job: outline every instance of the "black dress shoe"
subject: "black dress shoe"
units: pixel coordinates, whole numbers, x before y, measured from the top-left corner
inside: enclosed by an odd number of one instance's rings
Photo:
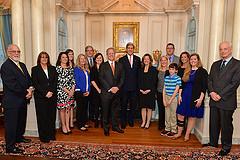
[[[51,140],[55,141],[57,139],[54,137],[48,139]]]
[[[19,142],[17,143],[27,143],[31,142],[31,139],[28,139],[24,138]]]
[[[41,139],[39,140],[43,143],[49,143],[51,141],[48,139]]]
[[[207,146],[218,148],[218,146],[213,145],[210,143],[206,143],[208,144],[203,144],[202,147],[209,147]]]
[[[86,128],[92,128],[92,126],[88,125],[83,126]]]
[[[225,156],[231,151],[229,150],[228,150],[222,149],[219,153],[220,156]]]
[[[132,127],[134,127],[134,123],[133,122],[129,122],[129,126]]]
[[[126,127],[126,125],[121,125],[121,129],[125,129]]]
[[[116,129],[112,129],[112,130],[117,132],[120,133],[124,133],[124,131],[118,128]]]
[[[105,136],[109,136],[109,131],[104,130],[104,134]]]
[[[13,150],[6,150],[6,153],[18,154],[22,154],[24,151],[23,150],[18,148],[14,148]]]

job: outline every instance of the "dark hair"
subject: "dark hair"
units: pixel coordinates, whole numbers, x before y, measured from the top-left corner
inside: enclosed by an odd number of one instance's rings
[[[61,64],[61,58],[64,53],[66,55],[68,59],[67,66],[69,66],[69,58],[67,53],[65,52],[60,52],[56,63],[56,66],[60,66]]]
[[[94,50],[92,46],[89,45],[85,47],[85,52],[87,52],[87,50],[89,47],[93,49],[91,50]]]
[[[68,49],[65,51],[67,54],[71,52],[73,53],[75,52],[71,49]],[[73,69],[75,67],[74,58],[74,56],[72,60],[71,59],[72,64]]]
[[[179,66],[180,68],[183,64],[181,60],[181,58],[185,53],[190,61],[190,55],[186,50],[184,53],[183,51],[180,55],[178,68]]]
[[[173,43],[168,43],[166,47],[170,46],[171,44],[173,47],[174,50],[175,48],[175,47]]]
[[[143,55],[145,56],[142,57],[141,65],[143,68],[145,64],[144,63],[144,59],[147,55],[148,56],[150,60],[150,64],[149,67],[151,67],[153,62],[153,59],[151,55],[147,53]]]
[[[103,61],[101,62],[104,62],[104,58],[102,54],[101,53],[97,53],[94,57],[93,59],[94,61],[94,66],[92,67],[96,67],[97,64],[96,59],[98,56],[101,56]]]
[[[175,68],[173,69],[178,70],[178,65],[175,63],[173,63],[169,65],[169,68]]]
[[[39,52],[41,53],[38,55],[37,61],[37,65],[40,65],[41,61],[41,59],[42,55],[46,55],[47,59],[48,57],[47,65],[50,66],[51,66],[50,62],[50,58],[47,52],[41,51],[43,52]]]
[[[127,50],[128,46],[133,46],[133,49],[135,49],[135,47],[133,43],[132,42],[128,42],[126,46],[126,48]]]

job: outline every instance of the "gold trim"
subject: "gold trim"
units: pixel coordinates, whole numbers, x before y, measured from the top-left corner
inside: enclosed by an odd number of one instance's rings
[[[113,22],[113,46],[115,49],[117,53],[125,53],[126,48],[124,47],[126,46],[119,46],[119,30],[122,28],[133,28],[133,33],[132,33],[133,35],[132,36],[133,42],[135,46],[134,52],[138,53],[139,51],[139,31],[140,23],[138,22]]]

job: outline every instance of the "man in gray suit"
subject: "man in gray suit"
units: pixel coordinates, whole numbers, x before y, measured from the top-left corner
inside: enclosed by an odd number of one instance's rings
[[[167,52],[166,56],[169,58],[170,62],[171,63],[175,63],[179,64],[179,57],[175,55],[174,56],[175,47],[173,43],[168,43],[166,47],[166,54]],[[158,64],[157,67],[160,63],[160,57],[158,60]]]
[[[218,147],[218,142],[220,130],[221,130],[221,137],[222,149],[219,153],[219,155],[223,156],[227,155],[230,151],[232,145],[233,123],[232,125],[233,118],[233,114],[237,106],[237,89],[240,83],[240,61],[232,57],[232,47],[230,42],[222,42],[219,46],[220,54],[223,60],[219,60],[213,63],[210,72],[208,79],[208,87],[210,95],[210,141],[208,144],[204,144],[203,147],[210,146],[214,147]]]

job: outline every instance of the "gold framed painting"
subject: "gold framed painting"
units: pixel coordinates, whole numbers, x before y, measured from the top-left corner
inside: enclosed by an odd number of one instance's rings
[[[138,53],[139,51],[139,29],[140,23],[138,22],[113,22],[113,46],[115,49],[117,53],[124,53],[126,49],[126,45],[128,42],[132,42],[135,46],[134,52]]]

